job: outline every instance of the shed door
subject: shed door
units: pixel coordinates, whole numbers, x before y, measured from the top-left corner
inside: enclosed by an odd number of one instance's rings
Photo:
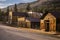
[[[50,28],[49,24],[49,20],[45,20],[45,31],[49,31],[49,26]]]

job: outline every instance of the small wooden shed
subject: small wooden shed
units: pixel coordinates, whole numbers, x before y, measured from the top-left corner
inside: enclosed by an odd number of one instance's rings
[[[41,25],[40,28],[42,30],[49,31],[47,32],[51,31],[56,32],[56,31],[60,31],[60,26],[57,25],[60,25],[60,20],[59,22],[60,18],[60,12],[48,12],[50,13],[46,13],[42,16],[40,24]]]

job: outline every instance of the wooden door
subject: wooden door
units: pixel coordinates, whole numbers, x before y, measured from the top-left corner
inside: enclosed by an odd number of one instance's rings
[[[45,31],[47,31],[48,33],[50,25],[49,20],[45,20]]]

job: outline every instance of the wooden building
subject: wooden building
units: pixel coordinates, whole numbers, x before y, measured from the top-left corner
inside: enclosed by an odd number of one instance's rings
[[[40,29],[40,19],[38,18],[29,17],[28,13],[22,12],[14,12],[10,11],[9,14],[9,19],[8,20],[9,24],[16,25],[20,27],[32,28],[36,29]]]
[[[52,32],[51,31],[53,32],[60,31],[60,12],[48,12],[50,13],[46,13],[42,16],[40,24],[40,26],[41,24],[40,29],[43,30],[50,32],[48,31]]]
[[[21,28],[21,26],[28,28],[39,29],[40,29],[40,19],[36,18],[26,17],[27,18],[23,17],[22,18],[18,18],[18,24]]]
[[[9,14],[8,18],[9,16],[8,20],[9,24],[16,24],[17,26],[18,18],[27,17],[28,17],[28,14],[24,12],[14,12],[10,11]]]

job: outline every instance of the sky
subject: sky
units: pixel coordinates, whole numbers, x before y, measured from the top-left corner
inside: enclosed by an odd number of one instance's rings
[[[10,5],[19,4],[17,3],[21,3],[32,2],[37,0],[0,0],[0,8],[4,8]]]

